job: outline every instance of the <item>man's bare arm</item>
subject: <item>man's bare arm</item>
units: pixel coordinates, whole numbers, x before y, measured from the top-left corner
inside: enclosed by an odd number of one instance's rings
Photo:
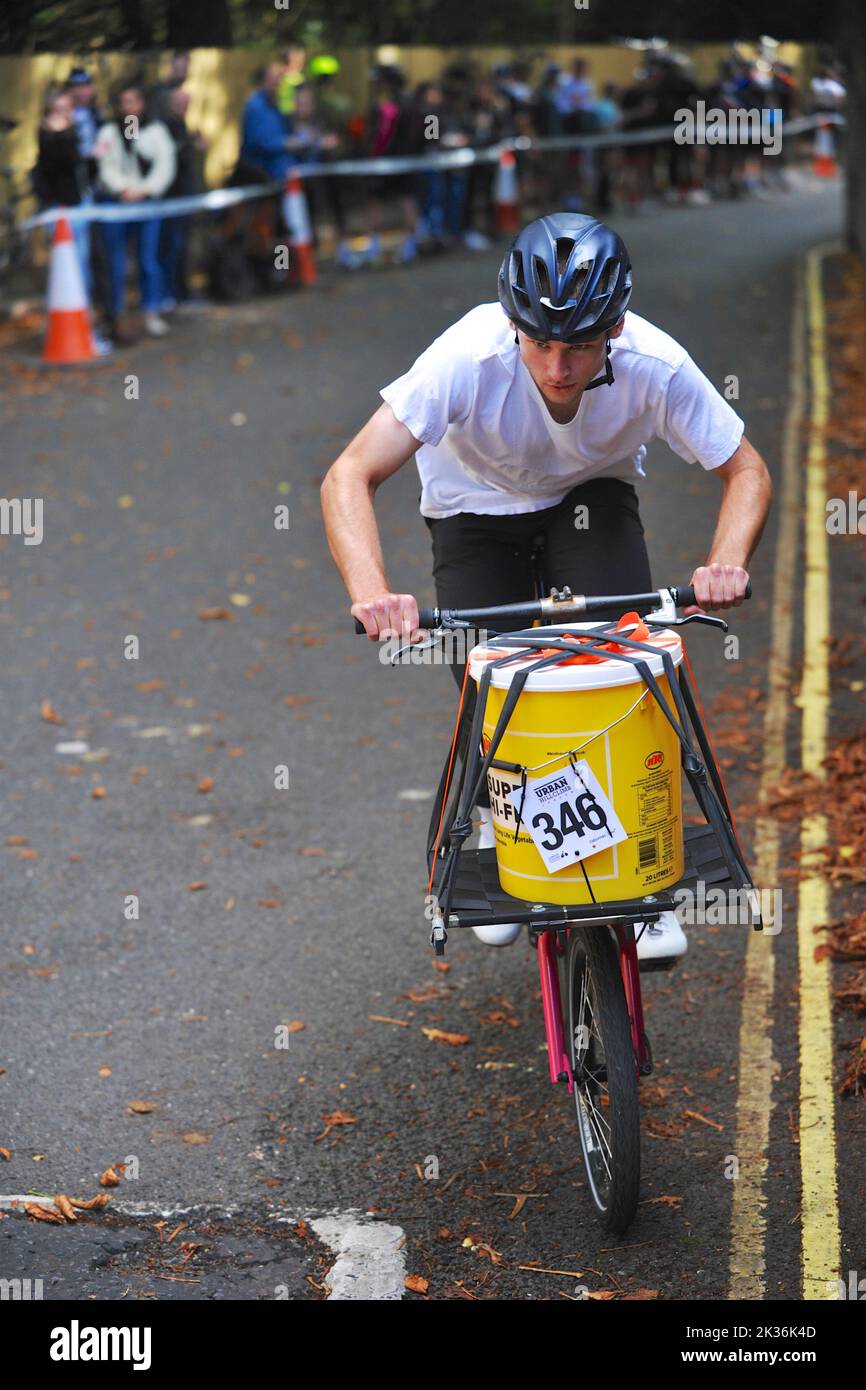
[[[419,632],[417,604],[413,595],[392,593],[388,583],[372,500],[379,485],[406,463],[422,445],[398,419],[385,401],[332,465],[321,484],[321,502],[328,544],[350,597],[352,614],[363,623],[369,637],[375,639],[386,630],[404,635],[404,640],[411,640]]]
[[[725,463],[713,471],[722,481],[724,491],[714,536],[706,564],[697,568],[692,577],[697,604],[704,609],[726,608],[743,603],[749,577],[747,567],[761,537],[772,500],[772,482],[764,461],[744,435],[739,447]],[[685,613],[699,611],[694,607],[685,609]]]

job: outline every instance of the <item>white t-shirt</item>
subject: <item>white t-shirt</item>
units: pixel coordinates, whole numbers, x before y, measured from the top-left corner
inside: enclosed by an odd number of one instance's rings
[[[658,437],[687,462],[713,469],[727,461],[739,446],[745,424],[677,341],[635,313],[627,311],[622,334],[612,341],[610,361],[616,382],[584,393],[573,421],[557,424],[520,356],[504,311],[498,302],[477,306],[437,338],[417,359],[410,370],[379,393],[422,445],[415,455],[422,486],[420,509],[423,515],[438,519],[459,513],[510,514],[531,512],[554,506],[577,484],[602,475],[632,481],[645,476],[646,443]]]

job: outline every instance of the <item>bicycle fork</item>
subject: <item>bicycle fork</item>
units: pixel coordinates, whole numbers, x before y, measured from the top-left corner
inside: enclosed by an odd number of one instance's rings
[[[557,960],[565,952],[556,931],[540,931],[537,938],[537,953],[550,1077],[552,1084],[566,1082],[569,1095],[574,1091],[574,1080],[565,1033]],[[645,1031],[638,959],[633,932],[625,922],[612,923],[617,940],[620,967],[630,1023],[633,1050],[638,1077],[652,1072],[652,1057],[648,1038]]]

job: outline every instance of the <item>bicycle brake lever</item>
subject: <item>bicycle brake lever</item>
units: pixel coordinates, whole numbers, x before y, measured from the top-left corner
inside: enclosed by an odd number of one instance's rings
[[[721,628],[723,632],[729,631],[729,625],[724,619],[704,614],[691,614],[689,615],[665,620],[665,625],[670,626],[678,626],[685,625],[691,622],[696,622]]]
[[[677,610],[673,595],[670,589],[663,589],[659,591],[663,597],[658,609],[646,615],[643,621],[665,626],[680,626],[695,621],[720,628],[724,632],[728,632],[728,623],[723,619],[700,613],[683,616],[677,616]]]

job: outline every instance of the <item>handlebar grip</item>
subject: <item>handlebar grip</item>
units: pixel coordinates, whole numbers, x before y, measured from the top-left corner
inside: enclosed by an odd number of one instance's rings
[[[439,626],[440,617],[438,609],[419,609],[418,629],[429,630]],[[366,630],[363,624],[356,617],[354,620],[355,633],[361,635],[365,635]]]
[[[696,604],[693,586],[689,585],[687,586],[677,586],[676,591],[677,599],[676,597],[677,607],[684,607]],[[750,600],[752,593],[751,581],[749,580],[746,587],[745,598]]]

